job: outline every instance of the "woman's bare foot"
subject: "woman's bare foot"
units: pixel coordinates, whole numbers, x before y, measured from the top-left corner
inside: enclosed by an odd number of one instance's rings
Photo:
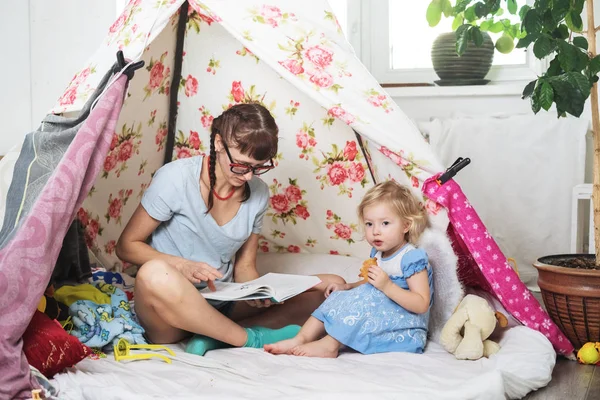
[[[274,354],[291,354],[291,350],[296,347],[304,344],[305,342],[301,337],[297,336],[296,337],[271,344],[268,344],[263,347],[265,351]]]
[[[291,354],[298,356],[312,357],[331,358],[337,358],[341,343],[330,336],[326,336],[319,340],[297,346],[291,349]]]

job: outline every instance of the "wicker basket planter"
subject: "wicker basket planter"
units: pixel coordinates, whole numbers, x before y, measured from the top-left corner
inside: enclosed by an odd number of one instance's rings
[[[538,282],[546,308],[550,316],[578,350],[585,342],[592,341],[596,342],[600,341],[600,270],[569,268],[552,265],[554,260],[577,257],[595,257],[595,255],[575,255],[556,255],[543,257],[533,264],[539,272]]]

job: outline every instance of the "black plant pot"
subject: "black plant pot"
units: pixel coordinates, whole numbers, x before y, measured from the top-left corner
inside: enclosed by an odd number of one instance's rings
[[[486,32],[482,32],[484,39],[482,46],[477,47],[473,41],[469,42],[466,50],[462,56],[458,56],[456,52],[456,36],[455,31],[438,35],[432,46],[431,56],[434,69],[440,80],[434,82],[441,86],[484,85],[490,81],[485,78],[492,65],[494,53],[494,44],[491,38]]]

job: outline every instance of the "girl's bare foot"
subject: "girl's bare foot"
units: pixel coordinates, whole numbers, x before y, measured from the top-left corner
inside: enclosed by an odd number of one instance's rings
[[[340,346],[339,342],[330,336],[326,336],[319,340],[297,346],[291,349],[291,354],[298,356],[312,357],[331,358],[337,358]]]
[[[268,344],[263,347],[265,351],[274,354],[292,354],[291,351],[292,349],[305,343],[306,342],[300,338],[302,337],[296,336],[296,337],[271,344]]]

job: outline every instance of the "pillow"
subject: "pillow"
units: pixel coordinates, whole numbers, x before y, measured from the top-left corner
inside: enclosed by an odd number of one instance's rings
[[[30,365],[36,368],[44,375],[49,378],[66,368],[71,367],[93,352],[91,349],[83,344],[76,338],[68,334],[60,325],[56,320],[52,320],[46,315],[36,310],[30,323],[23,335],[23,350]]]

